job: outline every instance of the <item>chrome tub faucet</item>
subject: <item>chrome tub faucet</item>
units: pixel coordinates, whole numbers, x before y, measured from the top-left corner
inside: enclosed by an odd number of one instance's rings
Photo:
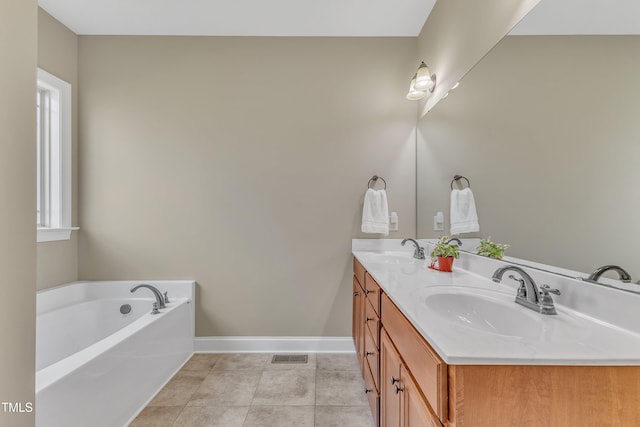
[[[507,276],[511,279],[518,281],[520,285],[517,291],[515,302],[539,313],[549,315],[553,315],[557,314],[551,294],[559,295],[561,294],[559,290],[551,288],[547,285],[542,285],[539,289],[532,277],[521,268],[513,265],[507,265],[507,266],[499,268],[493,273],[492,278],[494,282],[500,283],[505,272],[510,270],[518,273],[521,278],[517,278],[513,275]]]
[[[130,292],[133,293],[140,288],[146,288],[153,292],[154,296],[156,300],[152,314],[156,314],[159,313],[158,309],[166,308],[165,302],[166,292],[164,297],[161,292],[157,288],[152,285],[146,284],[140,284],[131,288]],[[168,298],[167,301],[168,303]]]

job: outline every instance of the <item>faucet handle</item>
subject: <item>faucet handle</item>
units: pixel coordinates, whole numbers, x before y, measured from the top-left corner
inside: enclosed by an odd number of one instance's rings
[[[154,302],[152,306],[152,310],[151,313],[152,315],[159,314],[160,312],[158,309],[158,303],[156,302]]]
[[[546,295],[547,295],[550,293],[552,293],[556,295],[561,295],[561,294],[560,290],[552,288],[551,288],[547,285],[545,284],[540,286],[540,290],[541,294]]]
[[[522,298],[526,298],[527,293],[524,279],[520,278],[516,278],[514,275],[510,275],[507,277],[520,283],[520,285],[517,291],[517,296]]]
[[[165,291],[163,295],[164,297],[164,301],[165,303],[169,303],[170,302],[168,296],[168,291]]]
[[[511,279],[519,282],[521,286],[525,286],[525,282],[524,279],[520,278],[517,278],[512,274],[507,277]]]
[[[552,315],[557,314],[553,299],[550,295],[550,293],[557,295],[561,295],[561,293],[558,289],[554,289],[545,284],[539,287],[540,298],[540,302],[539,306],[541,314],[550,314]]]

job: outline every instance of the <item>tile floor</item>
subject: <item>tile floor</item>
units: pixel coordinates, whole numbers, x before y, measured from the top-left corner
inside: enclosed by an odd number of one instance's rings
[[[309,354],[308,364],[271,364],[272,354],[195,354],[156,396],[129,427],[207,427],[212,426],[237,427],[373,427],[373,421],[364,392],[364,386],[355,354]]]

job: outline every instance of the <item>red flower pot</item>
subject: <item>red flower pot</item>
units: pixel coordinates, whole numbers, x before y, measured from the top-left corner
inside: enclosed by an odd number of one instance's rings
[[[438,257],[438,270],[445,272],[452,272],[452,268],[454,257]]]

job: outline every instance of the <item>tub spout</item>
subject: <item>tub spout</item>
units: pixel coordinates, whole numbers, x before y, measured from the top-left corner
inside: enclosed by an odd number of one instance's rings
[[[157,306],[159,309],[166,308],[165,302],[163,296],[159,290],[155,287],[153,285],[145,284],[141,284],[134,287],[130,290],[133,294],[137,289],[142,288],[146,288],[152,291],[155,297]]]

